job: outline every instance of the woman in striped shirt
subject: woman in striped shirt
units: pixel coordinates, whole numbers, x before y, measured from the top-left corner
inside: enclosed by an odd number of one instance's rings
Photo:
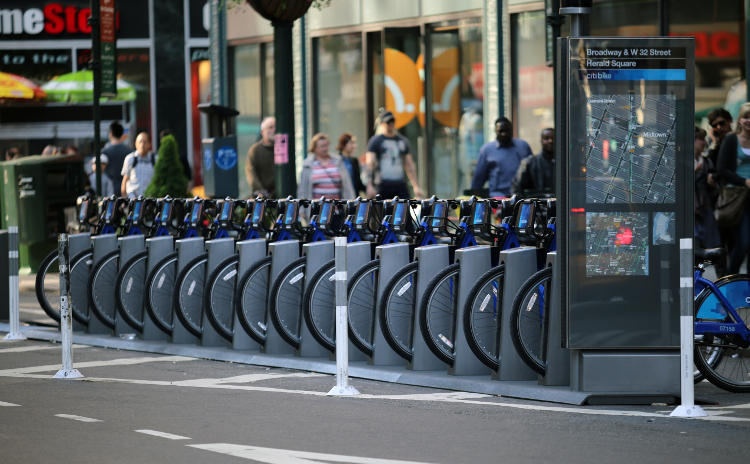
[[[326,134],[318,133],[312,139],[308,151],[308,155],[303,164],[297,194],[298,199],[317,199],[324,195],[327,199],[353,199],[355,194],[351,178],[340,156],[329,152],[330,142]]]

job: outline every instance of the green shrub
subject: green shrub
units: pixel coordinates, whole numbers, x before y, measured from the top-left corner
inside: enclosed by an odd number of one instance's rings
[[[171,134],[162,139],[159,151],[159,155],[154,168],[154,175],[144,195],[153,198],[161,198],[168,195],[174,198],[182,198],[188,196],[187,189],[188,181],[184,174],[183,167],[180,161],[178,147],[176,139]]]

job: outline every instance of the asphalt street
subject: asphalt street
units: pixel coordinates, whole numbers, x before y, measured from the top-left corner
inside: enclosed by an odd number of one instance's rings
[[[727,394],[704,382],[697,386],[696,395],[719,404],[705,407],[708,419],[670,419],[671,405],[578,407],[353,379],[351,383],[363,394],[354,398],[332,398],[325,395],[336,382],[332,375],[82,346],[74,346],[74,365],[85,377],[79,380],[60,380],[51,378],[61,367],[61,345],[44,341],[0,342],[0,463],[143,463],[147,462],[220,463],[262,462],[296,464],[330,462],[385,464],[392,462],[453,463],[542,462],[611,463],[692,462],[703,459],[725,463],[746,461],[750,454],[746,443],[750,435],[750,394]]]

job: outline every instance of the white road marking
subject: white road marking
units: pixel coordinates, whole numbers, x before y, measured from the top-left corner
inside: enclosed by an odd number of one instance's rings
[[[45,350],[55,349],[59,349],[63,346],[60,344],[50,345],[52,346],[41,345],[21,346],[17,347],[4,349],[0,350],[0,354],[12,353],[25,352]],[[73,345],[73,348],[78,349],[85,348],[89,348],[89,346],[83,345]]]
[[[407,461],[327,454],[292,450],[288,450],[222,443],[214,444],[186,445],[190,447],[270,464],[319,464],[323,462],[331,462],[357,464],[426,464],[422,462]]]
[[[74,415],[62,414],[57,414],[54,416],[83,422],[101,422],[101,420]]]
[[[0,401],[0,407],[4,407],[5,406],[10,407],[15,406],[19,406],[21,405],[10,403]]]
[[[159,357],[145,357],[125,358],[102,361],[95,361],[75,363],[75,368],[79,370],[83,368],[124,365],[132,365],[153,362],[165,362],[192,361],[198,358],[178,356],[161,356]],[[60,364],[0,370],[0,376],[15,376],[40,372],[57,371],[60,369]]]
[[[135,430],[135,432],[141,433],[158,437],[165,438],[172,440],[189,440],[192,438],[172,434],[153,430],[141,429],[143,430]]]

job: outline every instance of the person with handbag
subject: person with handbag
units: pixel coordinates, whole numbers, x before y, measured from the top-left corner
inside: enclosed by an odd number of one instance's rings
[[[719,191],[718,185],[714,177],[715,171],[714,166],[710,158],[703,156],[708,144],[706,138],[707,132],[696,125],[694,143],[694,171],[695,175],[694,204],[695,221],[694,226],[694,235],[696,239],[696,246],[707,249],[723,246],[722,245],[714,214],[714,207]]]
[[[730,255],[728,270],[730,274],[738,273],[742,263],[750,254],[750,203],[747,198],[750,187],[750,102],[743,104],[740,108],[736,132],[727,135],[722,143],[717,162],[717,169],[723,183],[716,206],[715,215],[717,222],[720,226],[733,226],[735,243]]]

